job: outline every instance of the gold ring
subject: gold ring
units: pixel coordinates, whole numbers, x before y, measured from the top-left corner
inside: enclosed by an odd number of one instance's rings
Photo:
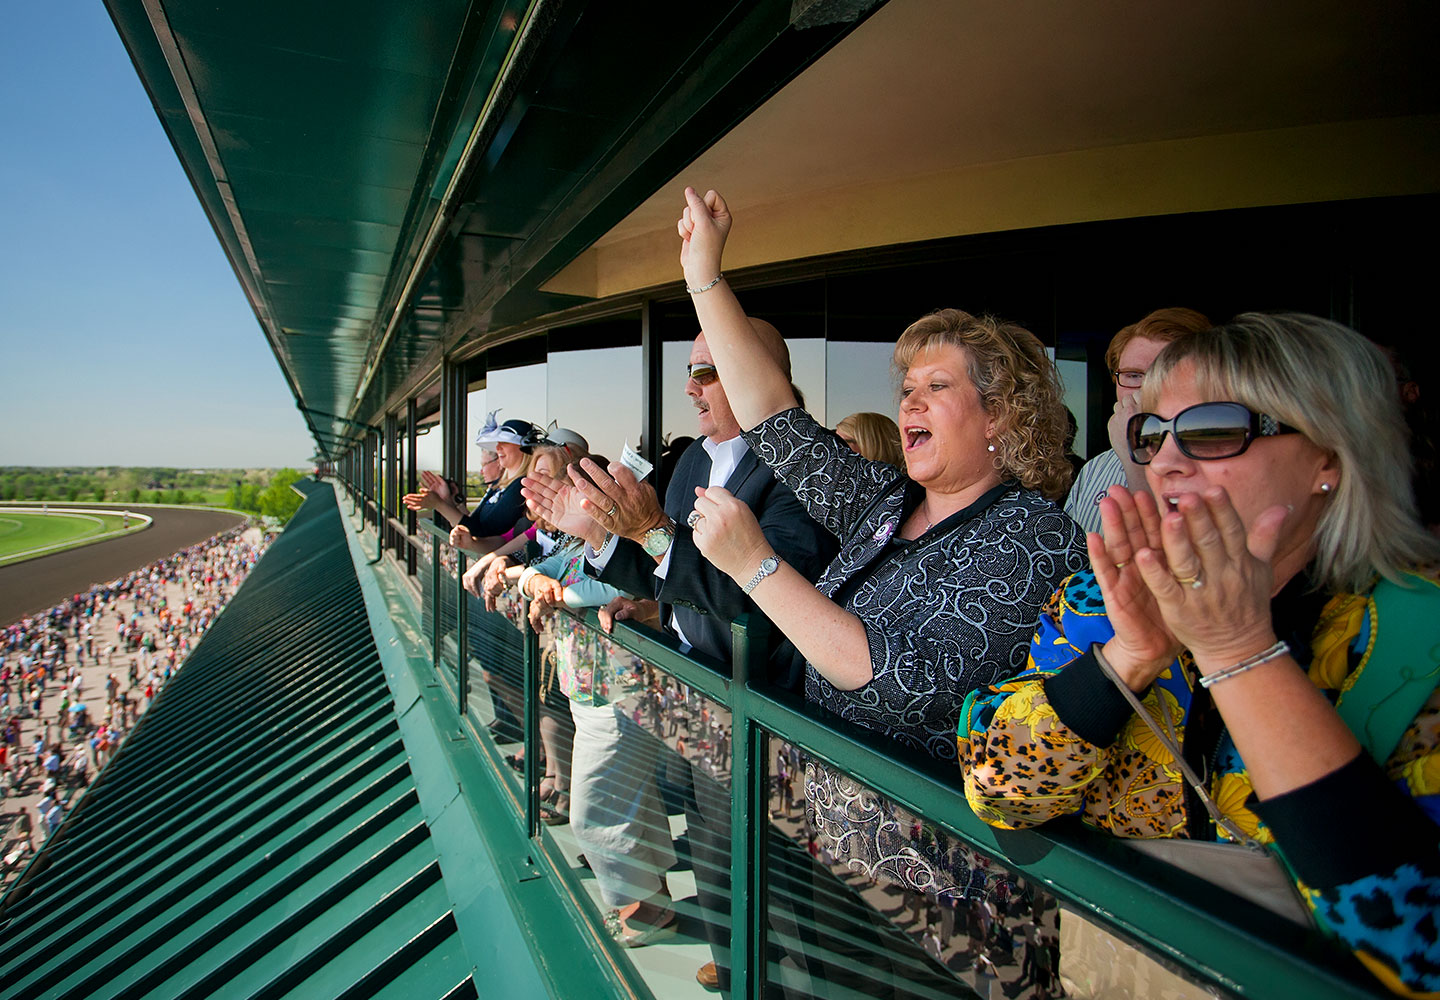
[[[1114,564],[1117,571],[1122,570],[1129,565],[1129,561],[1122,561]]]
[[[1190,577],[1181,577],[1177,575],[1175,578],[1179,584],[1188,586],[1192,589],[1198,589],[1203,586],[1203,581],[1200,576]]]
[[[613,518],[618,510],[618,503],[612,502],[612,506],[605,516]]]

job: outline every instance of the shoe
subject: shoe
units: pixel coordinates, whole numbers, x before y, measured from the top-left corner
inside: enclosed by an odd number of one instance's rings
[[[678,920],[673,908],[668,907],[662,912],[659,923],[636,930],[631,930],[623,920],[619,921],[620,933],[617,938],[621,944],[628,948],[636,948],[645,946],[674,935],[678,928]]]
[[[524,758],[515,754],[505,755],[505,762],[513,769],[518,772],[523,774],[525,767],[525,763]]]
[[[717,964],[713,960],[701,966],[695,975],[698,983],[706,989],[719,991],[719,977]]]

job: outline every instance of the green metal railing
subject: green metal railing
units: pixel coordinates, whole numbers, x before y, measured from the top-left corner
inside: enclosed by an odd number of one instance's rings
[[[1215,887],[1142,856],[1116,840],[1075,825],[1062,831],[1000,831],[989,827],[972,814],[960,789],[959,774],[818,712],[794,696],[751,680],[763,676],[764,638],[743,617],[735,622],[731,676],[681,652],[670,637],[620,622],[606,639],[726,708],[731,713],[732,835],[732,995],[758,998],[765,982],[768,806],[764,753],[768,738],[783,740],[873,789],[896,804],[951,831],[961,841],[1060,898],[1087,919],[1114,932],[1195,979],[1243,996],[1268,996],[1280,991],[1309,998],[1355,998],[1382,992],[1354,973],[1317,932],[1277,926],[1269,915]],[[437,599],[427,615],[432,664],[464,719],[470,677],[466,641],[468,602],[462,579],[469,558],[449,546],[449,533],[431,523],[420,522],[433,544],[428,593]],[[527,625],[523,645],[525,773],[518,820],[542,852],[550,849],[542,832],[539,795],[539,642]],[[456,612],[457,666],[453,679],[442,666],[441,587],[453,587]],[[497,750],[471,726],[476,745],[500,767]],[[455,573],[451,583],[441,565],[445,550],[454,551]],[[594,610],[575,616],[585,627],[600,630]]]

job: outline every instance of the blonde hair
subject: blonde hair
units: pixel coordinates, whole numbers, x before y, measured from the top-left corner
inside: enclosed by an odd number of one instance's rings
[[[1146,407],[1153,405],[1161,384],[1183,361],[1194,364],[1197,390],[1212,398],[1237,402],[1298,429],[1313,443],[1336,457],[1341,473],[1319,519],[1315,535],[1317,584],[1332,592],[1361,592],[1369,588],[1378,574],[1399,583],[1403,572],[1440,562],[1440,542],[1419,524],[1411,483],[1411,459],[1393,369],[1380,350],[1356,332],[1333,321],[1298,313],[1247,313],[1210,330],[1176,340],[1160,353],[1147,375],[1141,395]]]
[[[1024,328],[989,316],[976,317],[957,309],[944,309],[922,317],[905,330],[897,342],[892,361],[896,373],[901,379],[919,354],[935,346],[947,345],[965,350],[969,377],[994,423],[994,465],[1001,477],[1017,479],[1022,485],[1055,500],[1065,497],[1074,470],[1065,457],[1067,422],[1058,375],[1040,340]]]
[[[852,438],[864,458],[889,464],[904,469],[904,461],[899,428],[891,418],[877,412],[857,412],[842,419],[836,426],[836,433]]]
[[[503,489],[518,479],[530,474],[533,464],[534,454],[524,452],[522,448],[522,461],[516,470],[512,472],[502,464],[502,471],[496,487]]]

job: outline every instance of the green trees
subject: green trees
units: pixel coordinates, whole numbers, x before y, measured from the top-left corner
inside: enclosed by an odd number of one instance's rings
[[[290,487],[302,478],[301,472],[287,468],[276,473],[269,485],[260,495],[260,511],[263,515],[275,517],[284,523],[298,510],[303,498]]]
[[[94,489],[94,498],[97,502],[101,502],[105,501],[107,494],[105,487],[102,485],[97,485]]]

